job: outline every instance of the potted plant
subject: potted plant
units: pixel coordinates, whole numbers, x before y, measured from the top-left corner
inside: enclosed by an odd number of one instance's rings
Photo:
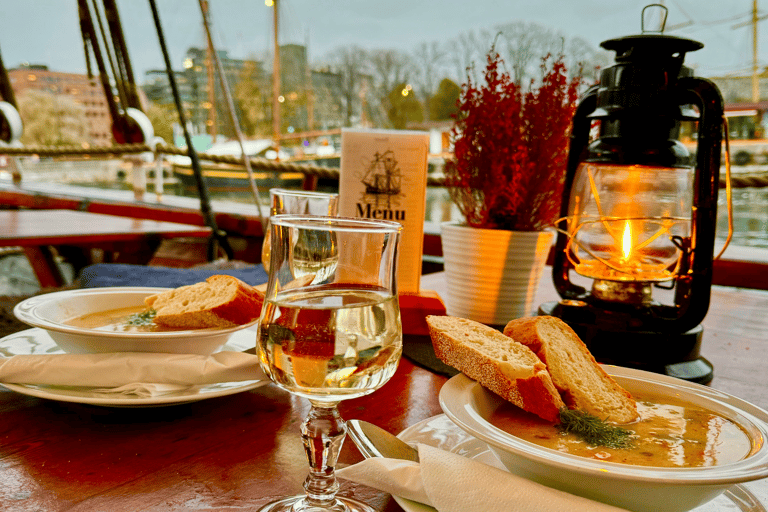
[[[563,58],[544,57],[541,62],[541,76],[524,87],[513,80],[500,55],[492,48],[488,54],[482,80],[475,84],[469,72],[460,94],[451,136],[454,147],[454,158],[445,163],[445,180],[452,199],[465,219],[465,223],[445,223],[441,228],[449,294],[446,300],[449,314],[501,326],[513,318],[530,314],[532,302],[554,234],[550,229],[559,215],[565,176],[571,120],[576,108],[581,77],[569,78]]]

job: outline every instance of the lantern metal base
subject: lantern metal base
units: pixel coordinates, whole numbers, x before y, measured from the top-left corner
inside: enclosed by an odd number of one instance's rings
[[[701,325],[683,333],[653,332],[627,326],[617,327],[615,323],[601,322],[599,309],[582,302],[562,301],[544,303],[539,307],[538,314],[559,317],[575,330],[598,362],[639,369],[667,375],[702,384],[708,384],[713,378],[713,365],[700,355],[700,351],[703,329]]]

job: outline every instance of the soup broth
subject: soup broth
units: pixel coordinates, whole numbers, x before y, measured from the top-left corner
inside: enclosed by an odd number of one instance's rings
[[[138,325],[129,322],[133,316],[142,313],[146,310],[146,306],[136,306],[107,310],[98,312],[90,313],[73,318],[64,323],[71,326],[102,331],[119,332],[153,332],[174,331],[181,330],[160,326],[151,321]]]
[[[565,434],[555,426],[506,402],[495,411],[489,420],[495,426],[515,436],[541,446],[584,457],[625,464],[662,467],[702,467],[726,464],[746,458],[752,448],[748,435],[735,423],[713,412],[691,404],[659,397],[638,395],[636,399],[640,419],[633,423],[621,426],[633,432],[631,448],[620,449],[589,445],[574,434]]]

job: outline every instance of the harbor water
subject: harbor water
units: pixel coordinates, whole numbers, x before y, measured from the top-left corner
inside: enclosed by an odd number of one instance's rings
[[[99,167],[91,161],[81,166],[70,164],[57,172],[56,166],[48,164],[36,166],[29,161],[22,170],[25,182],[60,183],[70,187],[80,187],[95,188],[104,194],[121,192],[127,195],[133,188],[130,170],[110,160]],[[733,234],[727,254],[731,253],[731,248],[757,249],[756,256],[747,259],[768,260],[763,254],[768,254],[768,187],[733,188]],[[22,252],[0,252],[0,295],[29,295],[38,292],[37,281]],[[427,192],[425,221],[435,226],[446,221],[461,220],[461,215],[456,205],[452,203],[447,189],[439,187],[428,187]],[[212,188],[209,192],[211,200],[241,205],[246,210],[256,211],[256,203],[251,188],[244,182],[242,186],[224,188]],[[725,190],[721,189],[718,204],[718,215],[716,241],[721,247],[728,235],[728,220]],[[195,189],[184,189],[172,177],[166,176],[162,192],[169,196],[197,197]],[[269,187],[274,186],[274,182],[262,183],[257,182],[262,208],[269,204]],[[147,187],[146,194],[154,194],[153,179],[148,177],[142,181]],[[10,175],[5,176],[0,168],[0,181],[10,182]],[[111,177],[107,180],[100,178],[105,173]],[[83,168],[97,175],[84,173]],[[337,191],[330,187],[326,186],[327,191]],[[72,269],[63,268],[65,274]],[[764,172],[768,173],[768,165]]]

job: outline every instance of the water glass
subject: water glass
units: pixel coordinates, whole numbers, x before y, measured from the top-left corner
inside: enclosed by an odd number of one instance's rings
[[[395,372],[402,352],[402,330],[396,283],[396,262],[401,225],[395,222],[325,216],[277,215],[271,218],[271,254],[269,279],[257,337],[261,366],[272,381],[286,391],[309,400],[311,407],[308,417],[301,426],[301,433],[310,468],[304,487],[306,494],[284,498],[262,508],[260,512],[373,512],[372,508],[358,500],[336,496],[338,485],[334,473],[334,467],[346,434],[346,426],[337,409],[339,401],[364,396],[383,386]]]
[[[310,191],[273,188],[270,192],[270,217],[279,214],[307,214],[323,216],[336,216],[338,212],[338,194]],[[270,234],[269,223],[267,223],[262,250],[262,263],[265,269],[269,272],[270,242]]]

